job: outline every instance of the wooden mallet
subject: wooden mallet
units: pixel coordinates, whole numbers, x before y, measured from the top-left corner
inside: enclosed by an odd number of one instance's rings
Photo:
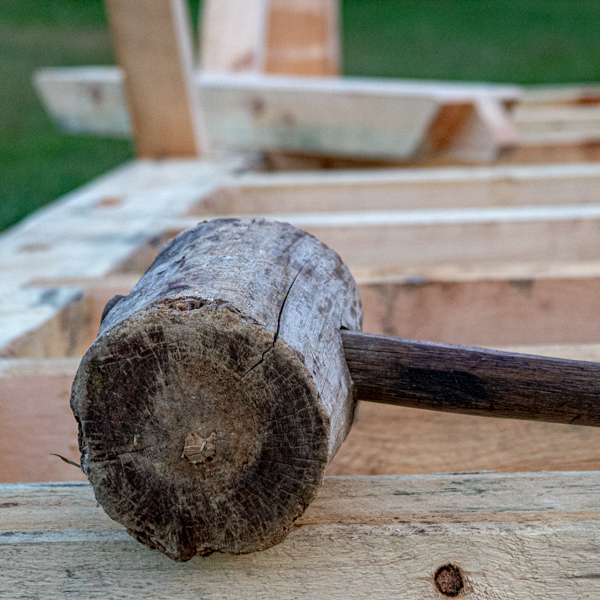
[[[171,240],[128,296],[115,298],[107,305],[98,337],[82,360],[74,382],[71,402],[78,424],[83,469],[105,511],[139,541],[179,561],[214,552],[243,553],[265,549],[283,540],[317,493],[326,468],[350,430],[359,400],[470,414],[600,426],[600,365],[361,334],[361,303],[353,277],[338,255],[312,236],[285,223],[253,219],[226,219],[203,223]]]

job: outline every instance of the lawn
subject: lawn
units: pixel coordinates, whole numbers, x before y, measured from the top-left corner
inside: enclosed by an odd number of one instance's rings
[[[343,0],[342,13],[344,73],[352,75],[513,82],[526,84],[600,81],[600,3],[590,0]],[[0,230],[15,223],[28,213],[131,157],[133,149],[128,141],[64,136],[50,123],[34,93],[30,78],[36,68],[48,66],[115,63],[101,0],[0,0],[0,222]],[[191,0],[193,11],[197,15],[198,0]]]

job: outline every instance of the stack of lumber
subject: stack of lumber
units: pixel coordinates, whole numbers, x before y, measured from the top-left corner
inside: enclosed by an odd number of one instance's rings
[[[112,295],[127,293],[151,262],[162,243],[199,220],[221,216],[254,215],[287,221],[312,233],[338,251],[358,281],[365,314],[365,331],[434,341],[495,347],[535,347],[534,352],[591,359],[597,357],[600,332],[596,323],[600,300],[600,256],[596,242],[600,227],[600,209],[597,202],[600,168],[593,164],[441,168],[437,169],[258,173],[250,171],[243,156],[217,162],[188,160],[134,161],[58,201],[1,236],[3,293],[0,299],[2,422],[0,476],[4,482],[81,479],[80,472],[50,455],[53,451],[77,461],[76,426],[68,407],[69,384],[80,357],[96,336],[103,306]],[[455,415],[442,415],[364,404],[357,424],[329,471],[336,474],[408,473],[492,469],[508,471],[599,467],[596,430],[536,423],[502,421]],[[47,428],[49,412],[63,425]],[[422,448],[423,434],[436,442]]]

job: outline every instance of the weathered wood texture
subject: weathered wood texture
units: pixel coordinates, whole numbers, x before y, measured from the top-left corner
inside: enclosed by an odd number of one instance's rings
[[[244,556],[218,555],[177,564],[131,540],[120,526],[109,520],[95,502],[90,487],[79,484],[4,485],[0,489],[0,529],[1,591],[8,597],[83,597],[93,599],[116,598],[248,598],[309,598],[332,600],[355,598],[426,600],[440,599],[435,576],[440,568],[450,564],[458,568],[465,597],[480,599],[500,598],[508,600],[532,599],[595,598],[600,594],[597,566],[600,507],[598,495],[599,473],[570,473],[526,474],[453,474],[421,476],[327,478],[318,496],[284,542],[264,552]]]
[[[72,406],[79,424],[82,464],[100,502],[110,516],[124,524],[137,539],[179,560],[219,550],[240,553],[264,549],[282,540],[316,494],[326,466],[347,435],[354,418],[355,407],[339,334],[340,327],[353,330],[361,327],[360,301],[353,278],[335,253],[312,237],[285,224],[247,219],[213,221],[181,234],[165,247],[130,295],[108,305],[98,338],[83,359],[73,386]]]
[[[85,292],[72,283],[79,279],[97,278],[134,272],[139,277],[152,261],[164,240],[164,221],[166,217],[183,214],[201,198],[235,170],[245,169],[246,160],[233,157],[218,163],[198,160],[135,161],[123,166],[54,202],[0,235],[0,357],[21,357],[38,358],[82,355],[95,337],[99,323],[100,304],[105,305],[111,284]],[[44,278],[46,283],[44,288],[31,286],[35,281]],[[112,294],[128,292],[117,283]]]
[[[483,416],[513,418],[600,427],[600,364],[465,347],[352,332],[342,332],[344,350],[354,387],[355,399],[410,407]]]
[[[193,43],[187,3],[183,0],[154,0],[150,3],[143,0],[105,0],[117,57],[125,75],[124,82],[135,143],[138,156],[152,158],[200,156],[207,143],[202,130],[202,118],[198,92],[193,83]]]
[[[521,89],[509,86],[353,79],[349,78],[315,78],[197,73],[194,81],[200,92],[211,148],[241,150],[286,151],[313,155],[389,161],[422,160],[436,149],[451,157],[455,136],[460,139],[459,152],[470,160],[489,161],[491,156],[489,139],[493,139],[496,153],[500,152],[508,138],[497,137],[498,113],[489,123],[485,112],[474,110],[466,123],[464,111],[450,111],[443,120],[438,119],[443,106],[473,106],[480,102],[497,102],[502,105],[519,97]],[[45,69],[36,74],[35,83],[45,105],[59,126],[70,133],[82,132],[128,136],[127,111],[122,92],[122,75],[116,67],[83,67],[67,69]],[[449,136],[453,143],[432,144],[431,136]]]

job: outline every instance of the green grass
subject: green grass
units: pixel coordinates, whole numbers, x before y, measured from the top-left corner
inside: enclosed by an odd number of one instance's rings
[[[522,84],[600,81],[600,3],[590,0],[342,0],[344,72],[349,75],[513,82]],[[52,125],[41,106],[31,84],[31,75],[39,67],[114,63],[114,56],[101,0],[0,0],[0,230],[16,222],[30,212],[133,156],[131,144],[126,141],[61,135]],[[190,0],[196,15],[199,0]]]
[[[529,84],[600,81],[600,3],[594,0],[343,0],[344,52],[345,72],[352,75],[506,82]]]

